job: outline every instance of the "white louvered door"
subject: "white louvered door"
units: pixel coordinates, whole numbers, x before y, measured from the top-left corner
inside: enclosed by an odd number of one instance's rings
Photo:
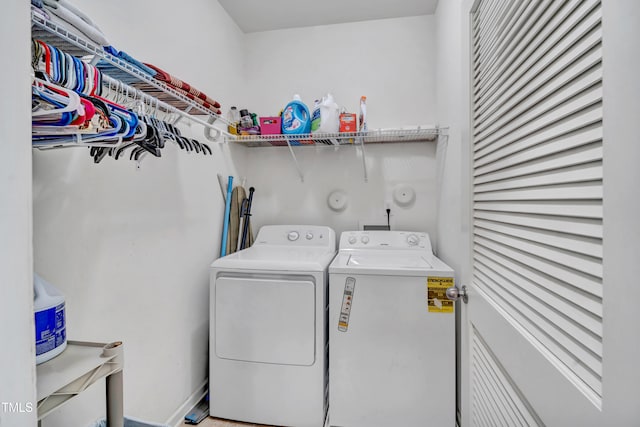
[[[603,222],[603,58],[602,6],[600,0],[541,1],[537,0],[479,0],[471,16],[472,179],[473,207],[473,275],[468,309],[469,407],[464,426],[550,426],[554,427],[624,425],[607,416],[607,397],[603,392],[603,358],[617,355],[604,349]]]

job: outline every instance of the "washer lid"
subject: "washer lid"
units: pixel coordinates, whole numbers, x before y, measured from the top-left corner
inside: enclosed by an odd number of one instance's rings
[[[413,268],[432,269],[433,267],[425,258],[425,257],[419,254],[408,254],[410,255],[394,253],[361,253],[352,253],[346,261],[346,265],[352,267],[378,267],[382,265],[391,266],[395,268]]]
[[[266,270],[297,271],[321,271],[325,270],[335,255],[335,250],[319,247],[297,247],[264,244],[260,245],[255,245],[242,251],[237,252],[216,260],[211,265],[212,268],[224,268]]]
[[[418,276],[438,274],[453,275],[452,269],[436,257],[423,252],[392,250],[369,250],[355,251],[349,250],[347,251],[340,251],[332,263],[329,268],[330,273],[365,274]]]

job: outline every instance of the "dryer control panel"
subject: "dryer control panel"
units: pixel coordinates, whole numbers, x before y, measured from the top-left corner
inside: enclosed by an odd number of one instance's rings
[[[307,247],[311,246],[318,247],[325,247],[335,251],[336,243],[335,233],[331,228],[324,226],[284,225],[269,225],[261,227],[255,240],[254,245],[271,245],[302,246]]]
[[[339,250],[350,249],[401,249],[410,250],[414,249],[422,251],[428,250],[432,254],[432,248],[428,234],[423,232],[389,231],[346,231],[341,234]]]

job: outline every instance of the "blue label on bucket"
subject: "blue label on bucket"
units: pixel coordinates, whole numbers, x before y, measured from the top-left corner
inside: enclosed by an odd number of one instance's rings
[[[54,307],[40,311],[35,313],[35,328],[36,350],[36,355],[40,355],[52,350],[63,344],[66,339],[66,334],[64,308],[64,303]]]

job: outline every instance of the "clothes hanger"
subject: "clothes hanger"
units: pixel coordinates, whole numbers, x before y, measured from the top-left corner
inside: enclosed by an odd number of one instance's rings
[[[130,160],[140,160],[145,151],[150,153],[156,157],[160,157],[161,155],[160,149],[158,145],[160,138],[158,134],[157,129],[153,126],[147,126],[148,133],[147,138],[141,141],[137,141],[138,147],[133,150],[130,155]]]
[[[150,129],[143,121],[139,121],[136,134],[134,136],[133,140],[117,148],[112,149],[111,155],[117,160],[126,149],[132,147],[141,143],[146,143],[146,139],[149,137],[147,136],[156,130]]]
[[[39,119],[32,118],[32,125],[37,126],[50,126],[64,127],[69,125],[73,119],[74,116],[69,112],[59,112],[67,106],[34,91],[32,98],[32,114],[39,114]]]
[[[43,78],[34,80],[32,92],[34,99],[38,99],[46,104],[47,108],[33,111],[34,137],[36,145],[77,143],[100,141],[119,144],[125,138],[132,138],[137,127],[137,117],[124,109],[119,109],[111,103],[107,105],[103,100],[86,96],[102,93],[95,83],[101,83],[102,79],[96,68],[41,41],[33,41],[34,57],[31,62],[48,73],[41,73]],[[101,116],[97,123],[109,126],[97,127],[102,130],[91,134],[79,135],[80,128],[87,128],[91,125],[90,121],[97,112]],[[40,125],[57,126],[59,130],[53,135],[46,135],[46,128]],[[119,119],[112,117],[113,110],[117,111]],[[60,135],[65,127],[68,134]]]
[[[77,82],[76,75],[70,68],[73,63],[73,57],[59,50],[40,41],[33,41],[34,45],[40,48],[33,51],[36,58],[31,62],[39,64],[44,51],[45,54],[45,68],[53,75],[52,79],[47,78],[48,83],[52,85],[47,88],[65,97],[70,97],[75,103],[75,95],[71,95],[72,92],[63,89],[74,89]],[[86,101],[81,101],[81,106],[76,109],[75,116],[71,123],[74,125],[81,125],[91,118],[93,109]],[[67,101],[57,97],[53,98],[63,104]],[[32,115],[36,117],[45,113],[42,111]],[[51,80],[55,81],[60,84],[54,86]],[[75,104],[71,104],[71,108],[75,107]],[[89,113],[88,118],[85,113],[88,111]],[[58,123],[61,124],[67,121],[65,120]],[[43,95],[42,90],[39,95]],[[51,94],[47,93],[45,97]]]
[[[81,105],[83,109],[78,109],[79,117],[71,122],[72,125],[83,125],[93,117],[95,113],[96,109],[93,103],[89,100],[84,97],[79,95]],[[48,88],[53,91],[58,93],[63,96],[67,93],[76,93],[75,91],[65,92],[59,89],[54,86]]]
[[[65,107],[54,111],[57,113],[77,111],[81,104],[79,95],[73,91],[63,87],[55,85],[35,77],[33,80],[34,84],[32,85],[33,91],[37,94],[57,101],[65,104]],[[32,113],[33,118],[53,113],[48,111],[37,111]],[[50,89],[54,87],[58,90],[56,92]],[[64,92],[65,96],[61,96],[60,92]]]
[[[66,62],[67,66],[67,73],[68,77],[64,85],[62,85],[70,89],[75,90],[78,83],[78,78],[75,66],[76,62],[72,56],[65,53]]]
[[[58,82],[59,80],[59,62],[57,58],[58,54],[56,49],[50,45],[49,50],[50,48],[51,62],[51,72],[47,74],[49,74],[54,82]]]
[[[39,144],[51,143],[70,142],[110,142],[114,144],[120,143],[124,138],[130,138],[134,135],[137,124],[137,117],[124,110],[120,110],[107,105],[96,99],[92,99],[92,104],[85,99],[81,99],[77,93],[65,89],[61,87],[57,87],[49,83],[50,86],[44,86],[48,90],[43,89],[39,89],[40,95],[45,97],[50,96],[49,101],[61,103],[66,101],[62,93],[69,95],[73,99],[77,96],[81,103],[86,101],[87,109],[90,109],[89,105],[94,106],[93,112],[95,113],[98,109],[107,113],[111,128],[93,135],[78,135],[65,138],[59,137],[55,138],[37,137]],[[64,107],[59,109],[40,112],[34,115],[50,115],[54,112],[64,111]],[[53,124],[64,125],[70,125],[70,117],[65,117],[64,120]],[[78,127],[72,127],[69,131],[75,133],[79,131]],[[85,121],[78,121],[78,123],[85,123]],[[67,106],[66,109],[71,109],[73,105],[71,107]],[[46,124],[52,124],[49,120]],[[36,120],[34,123],[39,124]]]
[[[197,140],[193,139],[189,139],[189,141],[193,147],[196,153],[201,153],[202,151],[201,145],[200,144]]]
[[[91,89],[93,94],[92,98],[102,101],[104,105],[106,105],[112,114],[117,116],[126,122],[127,128],[126,134],[125,132],[122,138],[131,138],[135,133],[139,120],[136,114],[129,110],[125,107],[99,95],[95,95],[95,90]],[[90,72],[94,69],[97,74],[100,71],[94,68],[89,68]],[[122,91],[118,91],[117,93]]]
[[[112,136],[108,138],[104,138],[105,134],[98,137],[102,142],[112,141],[115,144],[120,144],[123,140],[123,134],[129,133],[129,126],[127,122],[120,116],[116,114],[112,114],[110,121],[117,129],[116,133]],[[99,163],[110,151],[111,147],[99,147],[95,146],[90,148],[90,156],[92,156],[94,160],[94,163]]]
[[[151,123],[147,122],[146,117],[143,116],[141,120],[138,123],[138,131],[131,142],[120,147],[113,152],[116,159],[120,158],[123,153],[127,148],[134,147],[134,148],[130,154],[130,160],[140,160],[143,153],[146,152],[150,153],[156,157],[160,157],[161,155],[160,149],[164,146],[163,141],[160,135],[160,131]]]

